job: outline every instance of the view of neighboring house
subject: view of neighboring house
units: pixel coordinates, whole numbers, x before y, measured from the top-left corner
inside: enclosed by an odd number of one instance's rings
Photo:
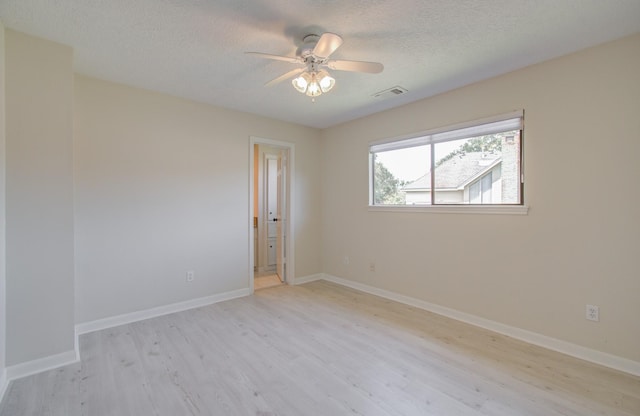
[[[457,154],[437,165],[434,172],[435,194],[435,203],[444,204],[477,204],[518,203],[518,170],[517,154],[519,147],[517,142],[502,140],[502,152],[469,152]],[[406,205],[425,204],[431,204],[431,171],[423,176],[405,185],[401,190],[406,194]]]
[[[453,204],[468,203],[498,203],[501,199],[501,168],[502,160],[500,155],[476,152],[457,155],[441,164],[435,169],[435,203]],[[406,204],[431,204],[431,176],[430,172],[401,188],[406,193]]]

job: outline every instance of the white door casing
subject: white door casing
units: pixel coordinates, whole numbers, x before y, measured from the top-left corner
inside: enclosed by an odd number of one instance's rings
[[[281,281],[285,281],[286,263],[286,232],[287,214],[285,209],[287,201],[286,183],[287,173],[287,158],[288,149],[281,149],[277,163],[277,179],[278,183],[277,190],[277,206],[276,210],[277,214],[276,233],[276,272]]]

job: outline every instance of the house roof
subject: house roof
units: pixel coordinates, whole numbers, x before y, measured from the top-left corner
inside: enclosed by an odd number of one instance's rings
[[[468,153],[457,155],[436,167],[435,172],[435,187],[440,190],[449,189],[458,189],[463,187],[476,178],[481,176],[490,170],[501,161],[501,156],[493,153],[479,152],[468,152]],[[403,190],[409,192],[423,191],[431,189],[430,178],[430,171],[428,173],[414,181],[404,186]]]

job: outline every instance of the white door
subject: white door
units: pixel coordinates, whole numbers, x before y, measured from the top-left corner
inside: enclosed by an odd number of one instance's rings
[[[267,270],[277,266],[277,249],[278,225],[279,215],[278,211],[279,193],[279,155],[275,154],[265,154],[266,180],[265,182],[266,186],[265,192],[266,202],[265,204],[266,212],[265,218],[267,231],[267,238],[265,242],[266,246],[267,260]]]

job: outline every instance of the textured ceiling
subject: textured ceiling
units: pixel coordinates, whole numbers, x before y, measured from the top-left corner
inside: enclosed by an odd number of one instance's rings
[[[0,18],[6,27],[73,46],[75,68],[78,73],[282,120],[323,128],[403,104],[640,31],[640,0],[246,0],[1,0]],[[293,56],[305,34],[337,33],[344,38],[344,43],[331,58],[382,62],[386,69],[379,75],[333,71],[337,86],[331,92],[316,99],[315,103],[293,89],[289,80],[265,89],[264,83],[296,67],[289,63],[262,59],[243,52],[254,51]],[[372,97],[374,93],[397,85],[410,90],[406,94],[385,99]]]

